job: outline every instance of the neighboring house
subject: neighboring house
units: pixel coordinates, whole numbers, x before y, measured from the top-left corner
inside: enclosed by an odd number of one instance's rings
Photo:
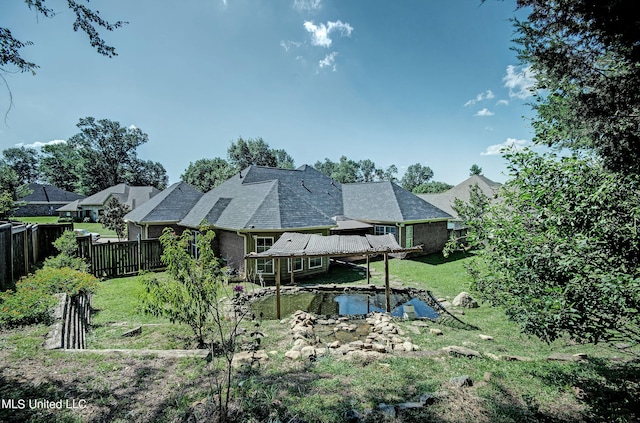
[[[148,186],[130,186],[123,183],[108,188],[76,202],[67,205],[62,207],[57,210],[61,217],[72,217],[82,219],[89,218],[92,222],[97,222],[104,210],[106,205],[111,198],[116,198],[122,203],[126,205],[132,210],[148,201],[161,191],[154,187]]]
[[[197,230],[204,221],[213,226],[216,232],[215,245],[216,253],[225,260],[227,265],[249,279],[261,275],[266,279],[272,279],[275,273],[274,260],[262,259],[248,261],[244,258],[247,253],[267,251],[284,232],[295,232],[324,235],[335,234],[379,234],[392,233],[403,247],[423,244],[425,252],[441,251],[447,240],[447,222],[450,216],[395,184],[388,182],[341,185],[310,166],[305,165],[295,170],[250,166],[202,196],[176,225]],[[327,257],[302,257],[281,261],[281,274],[284,278],[292,272],[297,276],[325,272],[330,264]],[[148,233],[158,233],[159,229],[151,229],[151,225],[147,229]]]
[[[177,234],[181,233],[184,228],[176,224],[184,218],[189,211],[204,194],[186,182],[179,182],[170,186],[143,204],[127,214],[123,219],[127,222],[128,240],[138,239],[138,235],[142,239],[158,238],[162,234],[162,230],[166,227],[171,227]]]
[[[466,203],[470,201],[470,191],[473,186],[477,185],[482,193],[488,197],[490,201],[496,200],[501,183],[494,182],[482,175],[472,175],[471,177],[445,192],[434,194],[418,194],[419,197],[437,207],[452,216],[448,224],[449,232],[455,232],[460,236],[460,231],[464,231],[464,226],[460,218],[453,208],[455,199],[459,199]]]
[[[21,204],[13,215],[22,217],[33,216],[48,216],[57,215],[57,209],[66,205],[74,201],[84,199],[85,196],[64,190],[54,186],[50,185],[35,183],[30,183],[28,188],[31,193],[19,200]]]
[[[420,198],[414,194],[391,182],[380,182],[343,184],[344,215],[361,222],[373,224],[373,235],[394,234],[398,243],[401,247],[408,248],[418,245],[423,245],[423,253],[432,253],[441,251],[448,239],[447,230],[447,223],[451,216],[436,206]]]

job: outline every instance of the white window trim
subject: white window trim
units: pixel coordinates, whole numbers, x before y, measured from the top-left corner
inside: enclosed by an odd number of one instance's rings
[[[308,265],[309,269],[315,269],[320,268],[323,266],[324,262],[323,257],[321,256],[317,257],[309,257],[308,260]],[[320,260],[320,264],[315,266],[312,266],[311,261],[313,259],[317,259],[319,258]]]
[[[305,270],[304,269],[304,262],[302,257],[297,257],[295,258],[291,258],[287,259],[287,269],[288,273],[291,273],[291,265],[295,260],[299,260],[300,262],[300,267],[296,269],[294,265],[293,273],[298,272]]]
[[[256,272],[261,272],[265,275],[271,275],[275,274],[275,261],[272,259],[256,259]],[[272,244],[268,247],[271,248],[276,239],[272,236],[262,236],[254,235],[254,246],[255,252],[258,252],[258,239],[270,239]],[[270,272],[268,271],[258,270],[258,263],[263,262],[266,266],[268,262],[272,262],[270,266],[272,270]]]
[[[374,228],[374,234],[379,235],[385,235],[391,233],[395,236],[396,236],[397,232],[397,226],[393,225],[375,225]],[[392,228],[393,228],[393,232],[391,232],[387,229]],[[383,229],[382,230],[383,233],[379,233],[379,229]]]

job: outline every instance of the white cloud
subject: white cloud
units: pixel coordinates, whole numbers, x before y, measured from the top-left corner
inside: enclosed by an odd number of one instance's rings
[[[131,124],[128,128],[128,129],[132,130],[139,129],[133,124]]]
[[[492,116],[495,114],[486,108],[484,108],[476,112],[475,116],[485,117]]]
[[[337,32],[342,36],[349,36],[353,30],[353,27],[349,24],[339,20],[334,22],[329,21],[327,24],[321,23],[317,25],[312,21],[304,21],[304,27],[311,35],[311,43],[316,46],[326,47],[330,47],[332,43],[330,36],[331,33]]]
[[[504,99],[499,100],[496,104],[496,105],[500,106],[501,105],[507,106],[509,103],[509,101]]]
[[[468,106],[476,104],[478,102],[485,100],[492,99],[496,96],[494,94],[490,89],[486,91],[478,94],[475,99],[472,99],[468,101],[464,104],[465,107]]]
[[[35,142],[31,144],[26,144],[22,143],[16,144],[17,147],[21,147],[32,148],[40,149],[46,145],[53,145],[57,144],[66,143],[66,141],[64,140],[50,140],[52,141],[44,142]]]
[[[334,72],[336,71],[335,59],[338,54],[337,52],[331,52],[325,56],[325,58],[320,61],[319,62],[319,67],[322,68],[327,67],[331,67]]]
[[[284,48],[287,53],[291,48],[297,47],[295,48],[300,47],[301,43],[300,42],[290,41],[286,41],[282,40],[280,43],[280,46]]]
[[[523,150],[530,143],[526,140],[516,139],[512,138],[508,138],[504,143],[489,146],[484,152],[481,152],[481,155],[485,156],[494,155],[501,155],[502,149],[509,149],[514,151],[518,151]]]
[[[503,78],[504,86],[509,89],[509,96],[513,98],[514,97],[521,99],[525,99],[533,94],[533,90],[536,81],[532,70],[530,66],[520,68],[512,65],[508,65],[506,70],[506,74]]]
[[[322,8],[322,0],[294,0],[293,5],[293,9],[303,12],[318,10]]]

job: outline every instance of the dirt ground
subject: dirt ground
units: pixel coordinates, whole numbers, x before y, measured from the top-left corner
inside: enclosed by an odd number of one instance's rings
[[[201,399],[196,396],[208,392],[208,380],[193,370],[197,365],[187,365],[185,361],[197,359],[163,358],[151,356],[131,356],[119,353],[99,356],[69,353],[56,353],[55,357],[48,354],[21,360],[9,357],[7,352],[0,349],[0,422],[74,421],[113,421],[134,422],[185,421],[189,419],[190,409]]]

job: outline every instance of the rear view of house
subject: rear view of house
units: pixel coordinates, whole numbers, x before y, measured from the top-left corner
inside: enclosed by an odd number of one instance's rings
[[[450,215],[391,182],[340,184],[308,165],[304,165],[295,170],[250,166],[207,193],[199,195],[183,183],[173,185],[148,203],[125,216],[129,226],[129,239],[153,237],[158,236],[167,225],[179,232],[186,228],[197,230],[204,223],[212,226],[216,232],[215,245],[216,254],[223,258],[228,266],[243,277],[272,279],[276,272],[274,260],[266,259],[246,260],[245,256],[252,252],[258,253],[266,251],[286,232],[323,235],[341,234],[360,235],[392,234],[403,249],[421,245],[426,253],[441,251],[447,240],[447,222]],[[293,272],[296,277],[324,272],[328,269],[329,257],[315,256],[281,260],[280,274],[285,277]]]

